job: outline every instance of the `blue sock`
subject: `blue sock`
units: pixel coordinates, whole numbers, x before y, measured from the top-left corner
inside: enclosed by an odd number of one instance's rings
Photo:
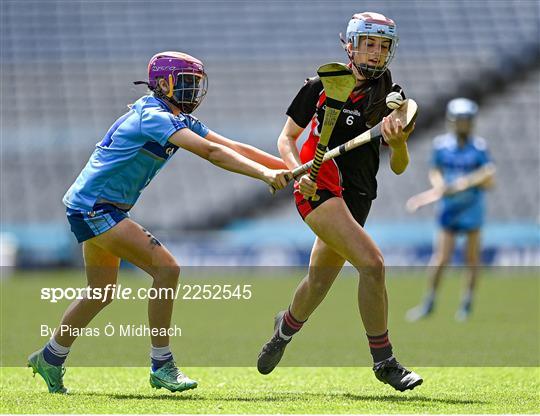
[[[55,341],[54,338],[51,338],[44,348],[43,353],[44,358],[47,363],[54,366],[58,366],[63,365],[69,353],[70,349],[71,348],[62,346]]]
[[[473,291],[469,289],[470,290],[467,290],[463,296],[462,301],[462,306],[471,308],[470,307],[472,303],[473,297]]]
[[[173,356],[170,350],[170,346],[162,347],[153,347],[152,345],[151,350],[151,354],[150,354],[152,366],[152,371],[156,371],[169,361],[173,361]]]
[[[426,296],[423,303],[424,309],[427,313],[431,312],[433,309],[435,301],[435,292],[434,290],[430,290]]]
[[[156,371],[169,361],[173,361],[173,358],[171,354],[171,357],[165,360],[157,360],[152,358],[151,361],[152,365],[151,366],[152,371]]]
[[[460,309],[467,312],[470,312],[472,308],[472,293],[473,292],[469,291],[463,296],[461,303]]]

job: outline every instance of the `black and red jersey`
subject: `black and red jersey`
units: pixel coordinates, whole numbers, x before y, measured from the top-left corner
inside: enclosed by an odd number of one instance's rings
[[[325,162],[321,167],[317,180],[318,189],[327,189],[337,195],[341,195],[344,189],[374,200],[377,194],[377,185],[376,176],[379,166],[379,160],[380,140],[365,145],[351,151],[331,161]],[[309,135],[300,152],[302,164],[313,159],[319,139],[320,131],[324,117],[326,97],[320,77],[308,78],[304,85],[293,100],[286,113],[295,123],[304,128],[311,123]],[[338,118],[329,141],[329,149],[337,147],[367,130],[366,121],[363,115],[367,99],[361,93],[352,92]]]

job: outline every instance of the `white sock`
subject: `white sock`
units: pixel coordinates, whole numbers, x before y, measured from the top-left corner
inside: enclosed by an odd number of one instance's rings
[[[49,347],[53,350],[52,352],[56,355],[63,357],[67,356],[67,355],[70,351],[70,347],[66,347],[59,344],[55,341],[54,337],[51,337],[49,341]]]
[[[168,360],[168,359],[172,357],[172,353],[170,349],[170,346],[161,347],[157,347],[151,346],[151,348],[150,357],[155,360],[162,361]]]

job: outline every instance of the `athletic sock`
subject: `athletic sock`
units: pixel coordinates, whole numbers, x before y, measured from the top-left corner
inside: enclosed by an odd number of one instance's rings
[[[161,347],[156,347],[152,346],[150,355],[151,359],[152,367],[152,371],[156,371],[168,362],[173,360],[173,356],[169,346]]]
[[[370,351],[372,355],[374,363],[379,363],[388,359],[392,358],[392,346],[389,340],[388,335],[388,330],[384,334],[376,336],[371,336],[366,334],[369,342]]]
[[[465,294],[464,294],[462,298],[461,303],[460,309],[470,311],[472,304],[473,293],[471,290],[467,290]]]
[[[49,341],[44,347],[43,354],[45,361],[49,364],[54,366],[58,366],[62,365],[65,361],[70,351],[70,347],[66,347],[58,344],[55,340],[53,336]]]
[[[430,290],[426,296],[424,300],[424,309],[427,311],[431,311],[433,308],[435,300],[435,292],[434,290]]]
[[[281,338],[287,341],[291,339],[294,334],[298,332],[306,321],[299,321],[293,317],[291,313],[289,308],[285,313],[281,322],[281,324],[278,328],[278,333]]]

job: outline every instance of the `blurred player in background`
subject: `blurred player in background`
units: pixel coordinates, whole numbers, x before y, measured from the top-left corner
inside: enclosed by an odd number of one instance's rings
[[[380,141],[363,146],[321,166],[316,184],[305,174],[295,185],[294,195],[299,213],[317,236],[312,250],[308,275],[300,283],[287,310],[279,313],[275,319],[275,332],[269,342],[264,345],[258,360],[258,370],[263,374],[269,374],[279,362],[287,345],[325,297],[347,259],[359,272],[358,304],[374,363],[373,371],[378,379],[401,391],[413,388],[422,383],[421,377],[401,366],[393,356],[387,328],[388,305],[385,283],[384,264],[382,253],[363,228],[372,202],[376,195],[376,176],[379,165]],[[400,87],[392,84],[392,78],[388,67],[394,55],[398,40],[395,23],[379,13],[360,13],[354,15],[348,25],[343,45],[350,60],[350,66],[357,79],[357,84],[338,118],[328,145],[333,148],[342,144],[383,120],[382,129],[385,143],[391,150],[390,167],[398,175],[407,168],[409,158],[406,141],[408,137],[400,123],[386,117],[390,112],[385,103],[386,96],[393,90],[400,91]],[[324,116],[326,96],[320,78],[314,77],[307,80],[287,110],[288,118],[278,140],[279,151],[288,168],[292,169],[314,158]],[[299,153],[296,141],[310,122],[310,135]],[[309,200],[315,193],[320,197],[317,201]]]
[[[429,270],[428,292],[423,303],[407,312],[407,319],[414,322],[431,314],[434,308],[436,295],[445,266],[451,261],[457,235],[465,233],[466,239],[465,259],[467,267],[466,287],[456,317],[458,321],[466,320],[471,312],[474,293],[477,282],[481,250],[481,228],[484,222],[485,212],[484,191],[493,186],[495,169],[490,159],[485,140],[473,134],[474,121],[478,111],[478,105],[469,99],[457,98],[448,102],[446,114],[449,132],[434,139],[432,167],[429,173],[429,179],[434,189],[440,189],[443,196],[439,207],[438,222],[440,229]]]
[[[129,213],[142,191],[179,148],[189,151],[224,169],[260,179],[279,190],[287,184],[285,165],[282,160],[252,147],[228,139],[210,130],[191,114],[201,103],[207,91],[207,77],[202,62],[186,54],[175,52],[163,52],[152,57],[148,66],[149,82],[136,82],[147,84],[152,93],[142,97],[133,104],[128,112],[116,121],[96,148],[87,164],[63,199],[71,228],[83,250],[88,286],[92,288],[103,288],[116,283],[120,260],[127,260],[153,276],[153,288],[176,288],[179,276],[179,265],[168,250],[146,230],[130,218]],[[63,384],[64,362],[76,337],[69,333],[61,333],[57,330],[45,347],[30,355],[28,365],[43,377],[50,392],[67,392]],[[195,388],[198,383],[183,374],[176,365],[169,347],[169,335],[156,335],[151,337],[151,362],[150,383],[152,387],[178,391]],[[60,325],[76,329],[85,327],[112,299],[85,299],[73,301],[64,314]],[[153,299],[148,302],[149,327],[162,333],[170,327],[174,299]],[[175,185],[171,184],[170,188],[174,193]],[[197,172],[185,172],[193,176]]]

